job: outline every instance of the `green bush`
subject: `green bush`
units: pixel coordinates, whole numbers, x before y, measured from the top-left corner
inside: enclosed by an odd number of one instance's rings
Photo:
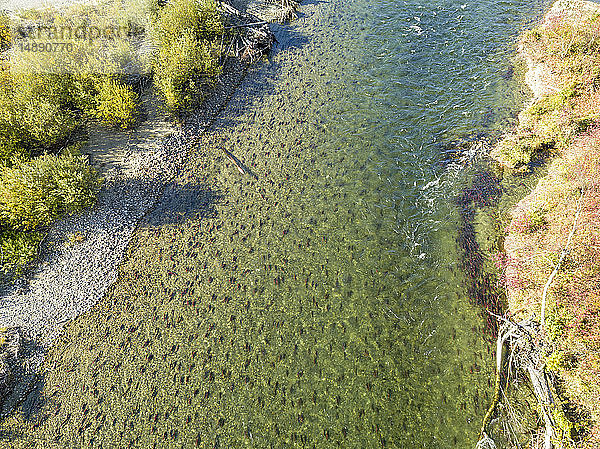
[[[0,233],[0,273],[5,275],[14,274],[18,275],[21,274],[26,265],[34,259],[37,255],[39,244],[43,238],[43,232],[22,232],[11,231],[9,232]]]
[[[221,16],[217,10],[217,3],[213,0],[173,0],[166,3],[160,9],[158,13],[158,19],[153,26],[159,39],[159,44],[175,42],[183,31],[190,31],[196,41],[200,41],[204,40],[212,42],[219,39],[223,33],[223,21]]]
[[[95,172],[89,165],[85,157],[80,155],[65,154],[60,156],[52,155],[44,155],[31,161],[18,164],[12,167],[5,167],[0,170],[0,219],[3,224],[11,229],[23,231],[31,231],[50,224],[55,220],[66,214],[72,213],[91,205],[94,201],[100,182]]]
[[[56,74],[32,75],[28,75],[24,76],[25,82],[19,84],[25,84],[30,87],[27,93],[27,87],[21,85],[17,86],[22,96],[26,96],[34,99],[47,99],[59,106],[63,109],[75,113],[81,113],[86,116],[91,117],[97,117],[98,97],[102,89],[107,90],[105,85],[109,79],[106,75],[90,73],[84,70],[78,73],[55,75]]]
[[[66,106],[80,111],[91,118],[96,116],[97,101],[97,96],[104,80],[103,76],[86,73],[77,73],[69,76],[69,80],[68,93],[70,102]]]
[[[159,49],[153,64],[155,85],[170,110],[178,110],[202,99],[204,90],[220,72],[221,38],[224,31],[222,19],[213,0],[173,0],[158,10],[153,25],[153,37]]]
[[[8,16],[0,10],[0,51],[3,51],[9,48],[11,44],[11,32],[9,20]]]
[[[23,104],[18,112],[17,117],[21,123],[20,129],[23,142],[25,146],[49,148],[64,142],[77,126],[76,118],[72,112],[63,110],[58,105],[49,101],[42,100],[36,103],[30,102]]]
[[[120,83],[108,77],[101,85],[96,100],[96,116],[101,119],[105,125],[123,128],[129,128],[135,121],[137,114],[137,109],[136,105],[137,97],[136,93],[128,86]]]
[[[24,160],[29,160],[29,153],[25,148],[19,147],[9,140],[0,135],[0,167],[9,166]]]
[[[66,95],[61,85],[60,77],[40,76],[27,76],[9,77],[5,75],[2,79],[0,85],[0,139],[6,142],[11,142],[13,146],[25,148],[49,148],[57,146],[65,141],[78,125],[74,112],[62,107],[61,100]]]

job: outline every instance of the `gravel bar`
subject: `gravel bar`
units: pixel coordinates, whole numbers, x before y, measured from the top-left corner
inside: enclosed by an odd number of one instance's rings
[[[5,402],[1,415],[8,413],[20,399],[24,398],[34,375],[39,370],[45,354],[65,325],[94,306],[118,277],[118,268],[124,257],[130,240],[140,220],[160,199],[167,186],[173,183],[174,176],[185,161],[188,151],[199,133],[206,132],[226,103],[246,72],[246,66],[232,59],[227,64],[220,81],[201,107],[184,119],[184,125],[175,125],[160,113],[154,99],[147,96],[143,103],[147,110],[148,118],[131,132],[114,131],[98,128],[90,130],[90,139],[82,151],[89,154],[92,162],[103,176],[104,182],[94,207],[80,214],[72,215],[54,224],[43,243],[37,267],[28,277],[0,290],[0,328],[19,328],[29,343],[23,356],[23,368],[12,399]],[[74,236],[80,236],[81,241],[72,242]]]

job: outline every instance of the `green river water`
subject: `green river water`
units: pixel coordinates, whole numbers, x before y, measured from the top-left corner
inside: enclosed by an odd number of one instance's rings
[[[10,444],[41,447],[364,448],[473,448],[493,390],[493,362],[481,308],[469,301],[468,278],[460,269],[457,236],[460,218],[454,199],[470,181],[471,169],[443,163],[442,145],[462,136],[501,131],[511,125],[526,96],[512,69],[516,35],[540,16],[549,0],[420,1],[312,0],[303,3],[299,20],[275,30],[280,43],[268,61],[254,66],[211,131],[204,138],[173,186],[137,230],[117,283],[98,306],[69,325],[47,357],[43,391],[45,406]],[[251,168],[257,178],[241,175],[219,148],[225,147]]]

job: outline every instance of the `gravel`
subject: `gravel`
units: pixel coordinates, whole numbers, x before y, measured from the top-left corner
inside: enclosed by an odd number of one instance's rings
[[[0,291],[0,328],[20,328],[31,349],[23,354],[23,373],[11,399],[7,400],[0,415],[6,415],[16,404],[25,399],[26,392],[32,388],[32,381],[39,370],[45,354],[66,324],[88,310],[101,300],[107,290],[117,279],[119,266],[125,255],[130,240],[140,220],[160,199],[167,185],[173,185],[178,169],[185,162],[188,148],[198,134],[207,130],[245,74],[245,69],[240,63],[229,61],[221,80],[203,106],[187,117],[184,125],[174,125],[159,114],[156,105],[148,109],[149,118],[131,132],[121,132],[97,129],[90,130],[90,140],[82,152],[90,154],[91,160],[101,173],[104,181],[95,206],[81,214],[68,217],[55,224],[44,241],[38,266],[26,279],[21,279]],[[82,241],[71,242],[74,235],[84,236]]]

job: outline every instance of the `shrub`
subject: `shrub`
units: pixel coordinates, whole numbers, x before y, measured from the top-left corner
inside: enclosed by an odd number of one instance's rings
[[[13,165],[15,163],[28,159],[29,153],[27,150],[19,147],[9,140],[0,135],[0,167]]]
[[[64,142],[77,126],[76,115],[71,111],[63,107],[61,99],[66,96],[59,77],[43,76],[23,76],[9,77],[4,74],[0,88],[0,138],[16,147],[27,148],[49,148],[54,147]]]
[[[512,168],[521,167],[530,163],[546,151],[558,152],[566,147],[576,135],[591,127],[595,122],[596,117],[587,115],[583,116],[581,111],[575,111],[571,103],[577,104],[581,99],[581,93],[575,85],[571,85],[554,94],[542,96],[538,99],[519,115],[519,126],[516,133],[507,136],[499,142],[491,155],[502,163]]]
[[[11,231],[0,234],[0,273],[7,275],[20,275],[25,267],[30,262],[36,257],[39,245],[43,237],[43,232],[22,232]]]
[[[61,109],[59,105],[48,101],[40,101],[36,103],[30,102],[22,105],[17,118],[21,120],[21,125],[19,128],[22,137],[22,141],[25,146],[49,148],[64,142],[77,126],[77,122],[73,113]]]
[[[199,2],[194,0],[177,0],[168,3],[157,11],[153,26],[153,37],[159,49],[153,64],[155,86],[165,101],[167,108],[174,111],[190,105],[202,98],[203,90],[220,71],[219,60],[221,52],[220,40],[223,33],[223,23],[213,0],[204,0]]]
[[[217,10],[217,3],[213,0],[172,0],[159,9],[157,21],[155,21],[154,28],[159,45],[167,43],[172,43],[176,41],[183,31],[190,31],[195,41],[214,41],[220,38],[223,33],[223,23],[222,18]]]
[[[493,150],[492,155],[495,159],[512,168],[522,167],[526,166],[530,163],[535,152],[542,149],[542,143],[536,137],[522,134],[509,135],[499,141]]]
[[[18,164],[12,167],[4,167],[0,172],[0,219],[14,230],[30,231],[46,225],[66,214],[70,214],[86,207],[93,203],[100,181],[93,169],[89,165],[85,157],[80,155],[66,154],[61,156],[51,155],[44,155],[31,161]]]
[[[137,95],[129,86],[120,83],[108,77],[101,85],[96,100],[96,116],[101,119],[104,124],[122,128],[128,128],[134,124],[137,113],[137,109],[136,105]]]
[[[69,84],[68,91],[70,104],[69,102],[67,106],[81,111],[86,115],[91,117],[95,116],[96,104],[96,97],[99,91],[99,87],[102,83],[102,79],[100,76],[84,73],[77,73],[69,76]]]
[[[88,115],[92,116],[96,106],[95,98],[99,91],[99,87],[104,80],[104,76],[81,71],[76,73],[68,74],[31,74],[21,75],[17,80],[17,84],[16,89],[28,98],[35,100],[38,99],[44,99],[65,109],[74,112],[82,112]]]
[[[8,16],[4,13],[0,11],[0,52],[5,50],[9,48],[11,44],[11,31]]]

